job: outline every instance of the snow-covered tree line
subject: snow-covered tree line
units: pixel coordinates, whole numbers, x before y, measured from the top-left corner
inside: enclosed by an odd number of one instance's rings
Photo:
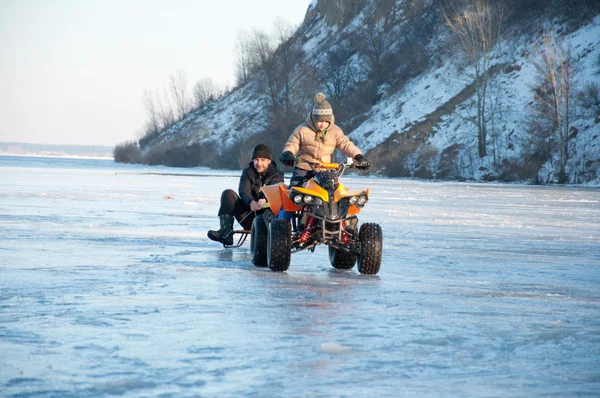
[[[319,0],[309,9],[304,23],[296,30],[280,20],[276,22],[270,34],[257,29],[237,34],[236,87],[224,95],[217,89],[211,91],[207,82],[196,84],[193,98],[183,99],[184,76],[178,73],[170,77],[169,86],[162,94],[147,92],[144,97],[149,116],[142,138],[121,151],[125,154],[153,145],[157,138],[192,134],[180,122],[190,115],[196,119],[217,117],[219,106],[205,106],[225,100],[228,95],[240,90],[250,93],[243,98],[258,98],[260,106],[253,115],[244,113],[243,104],[239,104],[240,126],[253,125],[253,135],[242,134],[237,145],[218,149],[227,152],[227,159],[239,157],[243,165],[243,152],[258,140],[268,140],[277,152],[294,126],[303,120],[315,91],[324,91],[335,109],[336,121],[349,134],[367,124],[378,104],[404,91],[408,84],[451,60],[457,72],[442,77],[458,90],[454,95],[414,126],[409,123],[369,150],[374,164],[380,174],[432,178],[461,178],[540,181],[540,183],[593,181],[600,164],[594,128],[587,120],[600,121],[598,101],[599,75],[581,75],[582,52],[576,56],[562,38],[595,18],[600,11],[596,1],[536,0],[353,0],[340,7],[334,0]],[[530,100],[525,109],[515,109],[513,88],[505,76],[524,67],[523,59],[535,66],[533,77],[528,86]],[[437,147],[431,140],[451,118],[464,135],[472,135],[473,148],[464,137]],[[209,138],[202,138],[190,147],[189,140],[178,146],[172,138],[168,153],[181,151],[186,159],[195,159],[193,149],[204,153],[212,144]],[[211,163],[211,157],[191,160],[190,166],[201,164],[216,167],[233,167],[237,165]],[[516,46],[515,42],[524,37],[531,41],[526,48]],[[372,131],[357,135],[368,140]],[[151,162],[139,155],[136,161]],[[270,123],[257,123],[256,116]],[[400,102],[397,115],[404,113]],[[595,64],[600,70],[600,58]],[[517,112],[522,120],[514,119]]]

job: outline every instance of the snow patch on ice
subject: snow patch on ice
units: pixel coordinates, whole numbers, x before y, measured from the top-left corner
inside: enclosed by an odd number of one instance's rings
[[[334,355],[343,354],[351,351],[352,349],[349,347],[343,346],[337,343],[331,342],[327,342],[329,343],[323,343],[319,345],[319,351],[328,354]]]

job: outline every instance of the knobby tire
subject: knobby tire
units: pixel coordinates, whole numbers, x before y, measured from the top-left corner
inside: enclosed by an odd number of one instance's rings
[[[285,272],[289,268],[291,257],[291,229],[290,222],[285,219],[274,219],[269,223],[268,232],[267,262],[270,269],[275,272]]]
[[[353,268],[357,260],[357,255],[353,253],[346,251],[338,249],[332,248],[334,247],[329,246],[329,259],[332,266],[337,269],[349,269]]]
[[[267,267],[267,244],[268,232],[266,223],[262,215],[257,215],[253,221],[251,232],[251,249],[252,263],[258,267]]]
[[[361,245],[361,249],[358,261],[358,269],[361,274],[371,275],[375,275],[379,272],[381,264],[383,244],[382,243],[382,231],[380,225],[373,223],[366,223],[361,225],[359,232],[359,238]]]

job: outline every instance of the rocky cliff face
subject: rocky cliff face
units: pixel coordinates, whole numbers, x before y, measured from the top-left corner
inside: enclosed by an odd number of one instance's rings
[[[597,182],[600,171],[600,115],[594,101],[594,85],[600,85],[600,7],[587,0],[575,6],[565,1],[530,0],[516,7],[517,0],[505,0],[514,12],[504,18],[502,37],[494,47],[484,71],[489,80],[486,149],[485,157],[478,153],[478,77],[474,70],[482,64],[474,64],[460,47],[444,16],[449,10],[450,0],[319,0],[310,5],[303,23],[294,35],[279,46],[268,63],[254,68],[252,79],[219,100],[191,113],[186,119],[165,131],[141,148],[143,157],[167,164],[238,168],[245,165],[256,142],[267,141],[275,152],[279,151],[295,125],[303,121],[317,91],[324,92],[334,107],[336,121],[373,162],[376,173],[391,176],[412,176],[431,178],[557,182],[558,152],[552,126],[532,123],[536,101],[535,88],[540,87],[539,64],[543,49],[542,32],[548,32],[567,50],[578,68],[573,103],[579,111],[571,115],[568,145],[567,182]]]
[[[308,10],[305,19],[305,23],[308,23],[313,20],[320,18],[324,18],[328,26],[338,26],[342,27],[354,20],[364,6],[365,0],[321,0]]]

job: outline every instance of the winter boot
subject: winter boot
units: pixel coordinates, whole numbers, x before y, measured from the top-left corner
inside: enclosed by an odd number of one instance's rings
[[[234,219],[233,215],[226,214],[219,216],[220,222],[220,228],[218,231],[212,230],[208,231],[207,235],[209,239],[222,243],[224,245],[233,245],[233,225]]]

